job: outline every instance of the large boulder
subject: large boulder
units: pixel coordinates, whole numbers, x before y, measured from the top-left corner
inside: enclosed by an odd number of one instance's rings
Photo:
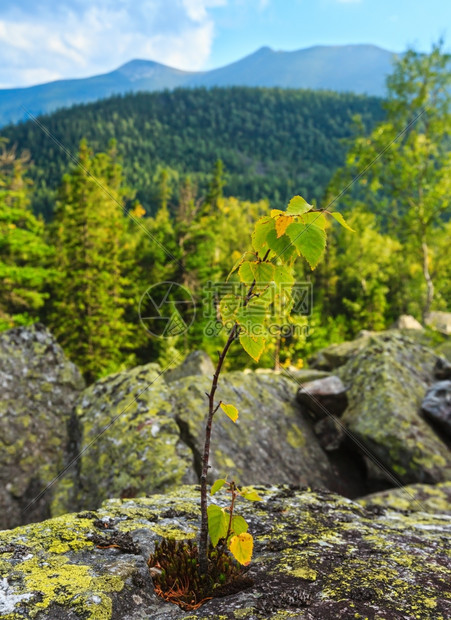
[[[302,385],[297,392],[297,400],[302,405],[310,412],[315,419],[320,420],[329,414],[340,417],[348,405],[348,401],[346,393],[347,389],[343,384],[340,378],[332,375],[325,378],[312,381]]]
[[[334,370],[347,363],[350,359],[358,354],[371,341],[373,332],[366,332],[355,340],[331,345],[315,353],[308,361],[310,366],[314,369],[326,371]]]
[[[316,438],[308,417],[302,414],[295,400],[296,384],[281,375],[273,373],[232,372],[222,375],[216,396],[225,403],[234,405],[239,411],[238,420],[235,424],[220,410],[215,414],[211,455],[211,478],[222,477],[226,474],[236,476],[240,484],[266,483],[270,484],[287,483],[333,488],[337,484],[335,472]],[[189,377],[172,384],[176,401],[176,414],[180,426],[185,429],[185,438],[192,447],[197,460],[197,470],[200,474],[205,428],[205,421],[208,405],[207,394],[211,381],[208,377],[196,377],[195,382]]]
[[[451,455],[446,445],[422,416],[420,412],[421,403],[426,391],[433,381],[433,370],[438,358],[433,351],[403,335],[395,332],[370,337],[365,346],[337,371],[344,383],[350,386],[348,393],[349,405],[342,418],[347,429],[365,451],[375,456],[389,474],[393,474],[404,484],[419,482],[432,483],[451,479]]]
[[[65,356],[61,348],[44,326],[38,324],[28,327],[19,327],[0,334],[0,529],[44,519],[61,512],[62,508],[54,495],[55,487],[52,483],[69,462],[74,449],[73,443],[79,432],[72,414],[73,403],[84,386],[84,382],[78,370]]]
[[[197,374],[166,383],[158,365],[149,364],[99,380],[80,395],[75,407],[79,424],[83,430],[82,439],[78,446],[80,455],[74,488],[78,490],[76,496],[66,496],[66,508],[93,509],[109,497],[134,497],[173,489],[182,483],[199,482],[208,402],[205,393],[210,390],[211,377]],[[355,476],[356,464],[351,457],[343,470],[341,461],[326,454],[330,441],[322,447],[322,433],[317,437],[309,416],[303,414],[295,399],[297,384],[277,372],[227,372],[221,376],[216,397],[224,402],[235,405],[239,411],[238,423],[234,424],[220,409],[215,416],[212,439],[210,479],[230,475],[242,484],[263,483],[290,483],[326,488],[354,497],[370,490],[363,483],[363,475]]]
[[[149,364],[100,379],[81,394],[75,407],[82,431],[78,477],[78,491],[73,505],[85,508],[97,508],[104,499],[112,497],[133,497],[175,488],[183,482],[193,482],[197,480],[193,467],[193,456],[189,447],[181,440],[179,427],[173,414],[174,407],[170,389],[163,379],[161,368],[156,364]]]
[[[185,377],[192,376],[204,375],[212,377],[215,369],[212,360],[206,352],[201,350],[196,350],[189,354],[181,364],[175,368],[166,371],[164,375],[165,382],[169,383]]]
[[[239,511],[247,520],[255,542],[253,560],[242,582],[226,596],[209,600],[197,610],[187,612],[155,596],[147,564],[148,557],[162,536],[183,539],[196,537],[199,523],[199,493],[191,487],[182,487],[175,493],[130,500],[111,499],[98,511],[66,515],[52,520],[0,533],[0,616],[6,619],[59,620],[189,620],[213,618],[234,619],[292,618],[310,620],[327,620],[364,618],[444,620],[451,617],[451,525],[448,517],[420,512],[406,513],[369,508],[331,494],[297,490],[282,486],[269,488],[257,487],[263,502],[240,504]]]

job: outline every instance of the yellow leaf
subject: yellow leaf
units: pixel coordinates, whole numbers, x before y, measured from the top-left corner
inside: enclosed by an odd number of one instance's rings
[[[245,532],[237,536],[233,536],[230,540],[228,546],[229,550],[237,561],[241,564],[245,566],[249,565],[252,557],[253,549],[253,537]]]
[[[230,404],[220,403],[220,407],[233,422],[236,422],[238,418],[239,413],[236,407]]]
[[[285,232],[288,226],[294,221],[294,217],[285,215],[280,215],[276,220],[276,224],[277,238],[280,238]]]
[[[277,209],[272,209],[271,212],[271,217],[274,218],[278,217],[280,215],[285,213],[284,211]]]

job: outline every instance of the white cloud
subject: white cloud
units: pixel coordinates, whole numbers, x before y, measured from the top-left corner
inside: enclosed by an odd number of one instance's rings
[[[21,86],[64,77],[82,77],[111,70],[133,58],[145,58],[187,70],[201,70],[209,56],[214,36],[214,23],[208,9],[227,4],[227,0],[63,0],[56,5],[53,0],[43,0],[39,3],[34,3],[30,0],[17,0],[12,8],[0,7],[0,83],[3,87]]]

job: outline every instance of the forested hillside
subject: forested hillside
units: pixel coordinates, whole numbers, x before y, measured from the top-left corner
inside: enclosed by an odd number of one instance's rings
[[[299,237],[310,231],[310,253],[283,273],[283,284],[296,285],[292,300],[273,301],[266,309],[272,336],[258,364],[269,367],[306,363],[311,353],[325,345],[355,336],[361,329],[380,330],[389,327],[402,314],[411,314],[426,326],[432,312],[451,308],[451,265],[449,260],[451,172],[449,133],[451,122],[450,57],[438,46],[427,56],[408,51],[388,81],[389,98],[383,109],[380,100],[339,94],[240,88],[132,95],[72,109],[4,131],[9,142],[0,139],[0,330],[40,320],[47,325],[89,381],[117,370],[156,359],[165,367],[177,356],[199,347],[214,355],[228,337],[227,323],[237,313],[236,298],[241,276],[248,282],[259,240],[249,236],[258,220],[264,229],[268,217],[280,223],[266,238],[276,267],[286,251],[292,259]],[[291,238],[292,217],[283,214],[294,195],[303,196],[309,204],[320,201],[302,232]],[[225,361],[229,369],[254,363],[236,347]],[[318,213],[330,205],[339,221],[343,213],[353,232],[324,217],[318,226]],[[267,292],[273,290],[274,271],[269,265]],[[324,260],[318,263],[318,250],[325,250]],[[46,222],[31,209],[46,213]],[[242,274],[245,261],[251,270]]]
[[[168,169],[168,185],[173,194],[173,203],[177,203],[179,180],[188,173],[201,194],[206,190],[209,174],[218,158],[223,161],[226,172],[224,195],[254,201],[269,198],[272,206],[282,208],[293,194],[308,196],[310,200],[320,201],[335,170],[343,164],[349,138],[355,133],[353,118],[357,115],[361,116],[362,130],[366,133],[385,116],[379,98],[327,92],[236,87],[216,89],[177,90],[172,92],[131,94],[61,111],[39,118],[39,124],[32,121],[5,128],[0,133],[20,152],[26,149],[30,152],[32,163],[30,175],[34,182],[32,205],[35,212],[51,217],[57,188],[70,163],[68,155],[55,141],[60,143],[73,154],[77,153],[81,138],[86,138],[94,151],[106,151],[112,138],[116,140],[118,154],[122,161],[126,183],[135,190],[137,198],[149,214],[154,213],[159,203],[156,181],[162,168]]]

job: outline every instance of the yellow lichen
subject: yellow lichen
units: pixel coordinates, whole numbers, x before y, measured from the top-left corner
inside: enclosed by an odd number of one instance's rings
[[[304,436],[298,425],[292,424],[290,428],[287,433],[287,441],[290,446],[294,448],[301,448],[305,445],[306,441]]]
[[[105,620],[111,617],[112,609],[112,601],[105,593],[122,591],[124,585],[123,580],[119,577],[112,575],[96,577],[91,574],[91,569],[85,565],[70,564],[67,557],[53,557],[49,556],[44,560],[33,557],[17,565],[15,569],[23,575],[23,592],[37,592],[39,597],[30,611],[30,617],[36,615],[40,610],[48,608],[51,604],[70,606],[90,615],[86,616],[95,620]]]

